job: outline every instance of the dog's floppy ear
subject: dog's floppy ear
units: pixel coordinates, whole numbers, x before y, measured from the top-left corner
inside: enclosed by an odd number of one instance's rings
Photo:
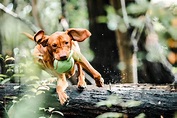
[[[91,34],[87,29],[77,28],[71,28],[69,29],[65,32],[69,33],[67,34],[71,36],[73,40],[80,42],[84,41],[85,39],[91,36]]]
[[[38,31],[34,36],[34,41],[38,43],[39,45],[40,43],[43,47],[47,46],[48,38],[48,36],[46,35],[44,35],[44,31],[42,30]]]

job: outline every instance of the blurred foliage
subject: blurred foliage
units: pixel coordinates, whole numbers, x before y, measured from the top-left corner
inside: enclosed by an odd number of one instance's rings
[[[40,69],[40,67],[33,62],[33,58],[32,54],[35,43],[24,36],[21,32],[27,32],[34,35],[34,31],[31,30],[29,25],[22,21],[10,15],[0,11],[0,35],[2,47],[2,54],[0,54],[1,64],[5,66],[5,73],[0,74],[0,84],[4,84],[12,82],[16,82],[20,84],[24,84],[27,85],[27,89],[25,89],[25,93],[21,96],[14,96],[10,98],[13,99],[11,104],[5,106],[7,113],[10,118],[18,118],[27,117],[32,118],[39,117],[43,118],[48,117],[53,118],[63,116],[61,112],[57,110],[53,107],[52,101],[56,101],[58,100],[57,96],[51,96],[52,93],[55,93],[56,78],[52,76],[45,71]],[[43,26],[46,33],[50,34],[54,32],[63,30],[59,20],[63,14],[61,9],[61,0],[52,0],[52,2],[49,0],[37,0],[37,8],[39,12],[40,21]],[[80,0],[67,0],[64,7],[66,18],[68,22],[70,27],[77,27],[88,28],[88,15],[87,10],[86,1]],[[16,1],[6,0],[1,0],[0,3],[6,6],[9,10],[14,12],[19,18],[23,19],[28,22],[30,22],[38,27],[32,13],[32,5],[30,0],[20,0]],[[80,46],[83,54],[90,60],[93,58],[93,52],[90,51],[89,46],[89,40],[87,40],[80,44]],[[13,87],[17,90],[21,85]],[[10,59],[13,62],[7,63]],[[58,102],[57,107],[60,107]]]
[[[60,107],[58,102],[58,105],[56,105],[57,99],[57,97],[52,95],[55,91],[54,90],[54,86],[52,87],[42,85],[38,84],[30,84],[33,86],[28,86],[25,93],[22,97],[17,98],[14,98],[13,103],[10,107],[7,112],[9,118],[25,118],[23,117],[29,118],[33,117],[34,118],[59,118],[63,116],[63,114],[57,109]]]
[[[32,41],[25,37],[22,33],[23,32],[27,32],[31,34],[33,34],[33,33],[27,24],[5,13],[1,12],[0,23],[1,24],[0,31],[1,41],[2,47],[1,58],[3,63],[5,64],[5,58],[8,56],[15,58],[15,64],[11,65],[11,70],[13,70],[15,76],[19,71],[23,70],[18,68],[21,68],[27,65],[27,60],[31,61],[32,59],[31,53],[33,48],[34,48],[35,42]],[[61,24],[59,23],[59,19],[62,15],[61,1],[55,0],[52,1],[48,0],[42,1],[44,0],[38,0],[37,3],[37,7],[39,12],[40,18],[40,20],[44,26],[44,29],[48,35],[56,31],[61,31],[63,30]],[[66,18],[70,25],[70,27],[78,27],[87,28],[88,26],[88,17],[87,10],[86,1],[80,0],[68,0],[65,5],[64,8],[66,11]],[[9,1],[11,0],[2,0],[1,3],[3,4],[10,10],[17,14],[17,17],[22,18],[35,24],[35,21],[33,16],[32,15],[32,8],[31,1],[27,0]],[[82,50],[83,54],[87,57],[88,57],[88,60],[92,60],[93,56],[93,52],[89,49],[89,40],[84,41],[86,42],[80,43]],[[5,75],[1,75],[1,80],[3,80],[3,78],[9,78]],[[10,72],[10,67],[9,70],[6,70]],[[25,67],[24,69],[23,71],[25,71]],[[34,62],[29,62],[32,63]]]
[[[145,38],[150,37],[152,45],[148,45],[144,44],[142,44],[147,46],[145,48],[150,52],[146,55],[147,52],[143,52],[139,51],[137,55],[138,55],[138,61],[139,59],[138,65],[141,66],[142,60],[146,58],[147,60],[152,61],[161,61],[162,58],[165,59],[168,53],[169,49],[167,42],[168,39],[171,38],[175,40],[177,40],[177,24],[176,26],[177,20],[177,14],[176,9],[177,11],[177,6],[172,4],[171,6],[166,6],[163,4],[159,4],[161,3],[154,4],[150,2],[147,0],[134,0],[136,1],[131,3],[125,8],[126,10],[126,14],[122,13],[123,8],[117,10],[112,6],[106,6],[105,9],[107,12],[107,16],[100,16],[97,18],[98,22],[102,22],[107,23],[108,28],[113,31],[118,30],[124,33],[131,29],[131,31],[138,31],[139,32],[135,35],[141,35],[137,37],[140,39],[133,39],[138,41],[143,40],[141,36],[143,30],[145,33]],[[125,102],[118,96],[110,96],[107,100],[103,101],[97,103],[97,106],[103,106],[112,107],[119,106],[123,108],[124,109],[131,107],[136,107],[140,105],[141,105],[141,101],[136,101],[132,100]],[[124,117],[124,113],[109,112],[98,116],[98,118],[107,118],[111,117],[115,118]],[[146,117],[144,113],[142,113],[135,117],[138,118],[144,118]],[[121,63],[120,63],[118,67],[120,70],[124,69],[125,65]],[[148,22],[148,20],[150,20],[150,24],[152,29],[148,29],[149,27],[147,26]],[[132,36],[134,32],[129,36],[131,37]],[[125,15],[127,15],[127,18],[125,18]],[[126,22],[128,22],[128,27],[126,23]],[[153,31],[153,36],[152,34]]]
[[[126,108],[135,107],[141,105],[141,102],[140,101],[130,100],[126,102],[124,102],[124,100],[120,97],[116,95],[112,95],[108,97],[107,100],[98,102],[97,104],[98,108],[100,106],[104,106],[111,107],[115,105],[116,105]]]
[[[21,51],[17,48],[15,48],[14,51],[14,55],[15,59],[12,57],[7,56],[4,58],[1,54],[0,57],[3,61],[5,63],[5,67],[7,68],[6,74],[0,74],[0,84],[5,84],[14,81],[19,83],[19,86],[14,86],[14,89],[18,89],[22,86],[20,84],[24,84],[27,86],[25,87],[23,95],[15,96],[5,96],[11,99],[13,99],[12,103],[5,105],[6,113],[9,118],[15,118],[30,117],[28,118],[35,117],[49,117],[53,118],[57,116],[61,116],[63,115],[59,111],[52,107],[52,104],[46,104],[45,101],[48,100],[55,101],[56,103],[57,98],[56,96],[52,97],[51,96],[52,92],[54,94],[55,90],[56,82],[55,84],[56,79],[57,78],[53,77],[43,70],[41,70],[39,66],[33,62],[33,56],[32,56],[30,51],[29,50],[25,50],[25,52]],[[59,107],[59,103],[58,101],[58,105]]]
[[[14,62],[14,58],[12,57],[10,57],[6,56],[5,58],[1,55],[0,54],[0,58],[4,64],[6,69],[6,73],[4,74],[0,74],[0,84],[4,84],[8,82],[13,80],[14,78],[14,76],[15,78],[17,74],[14,74],[14,68],[15,64],[12,62]]]
[[[21,34],[23,32],[27,32],[31,34],[35,34],[31,30],[29,24],[27,24],[11,16],[4,13],[2,13],[0,19],[0,25],[1,23],[0,31],[3,51],[2,54],[5,55],[13,56],[13,51],[11,51],[15,48],[19,48],[20,50],[31,49],[34,47],[34,42],[31,41]],[[37,0],[37,6],[40,18],[40,21],[47,35],[57,31],[63,31],[62,26],[59,22],[59,20],[62,16],[63,15],[61,5],[61,0],[53,0],[52,2],[49,0]],[[86,1],[80,0],[67,0],[66,3],[64,7],[66,18],[69,24],[69,27],[77,27],[88,28],[88,15],[87,10]],[[5,1],[5,0],[1,2],[3,4],[10,10],[17,14],[18,17],[23,19],[36,25],[37,26],[35,19],[33,16],[32,12],[32,8],[31,1],[27,0],[22,0],[14,1],[17,3],[11,3],[13,2],[9,0]],[[93,58],[93,53],[89,48],[89,40],[83,41],[85,42],[80,43],[83,54],[91,61]],[[7,26],[11,26],[10,28]]]
[[[124,8],[119,9],[117,10],[112,6],[106,6],[105,9],[107,12],[107,16],[102,16],[98,18],[99,22],[103,22],[107,23],[108,28],[113,31],[118,30],[122,32],[129,32],[130,37],[135,36],[133,40],[131,39],[130,41],[134,47],[138,49],[136,46],[138,45],[133,42],[139,41],[141,42],[146,41],[142,44],[148,52],[148,54],[146,54],[147,52],[143,50],[138,50],[137,54],[139,62],[138,61],[138,66],[141,66],[142,62],[141,63],[142,59],[146,59],[149,61],[158,62],[156,61],[164,63],[165,58],[168,56],[170,49],[169,51],[168,39],[172,39],[177,40],[177,32],[176,34],[177,28],[177,10],[176,1],[174,4],[166,5],[169,2],[163,1],[161,1],[156,3],[150,2],[147,0],[135,0],[135,2],[129,3],[125,9],[123,13]],[[144,39],[142,35],[145,35],[145,38],[149,36],[152,40],[150,45],[147,45],[147,39]],[[155,37],[151,35],[152,31],[156,35]],[[151,29],[148,28],[148,24],[152,25]],[[121,71],[121,66],[117,66]],[[165,2],[164,4],[162,3]]]
[[[87,8],[86,1],[84,0],[69,0],[69,1],[66,5],[66,6],[65,10],[67,11],[66,15],[66,19],[67,18],[69,19],[70,27],[77,27],[88,28],[89,20],[88,22],[88,17]]]
[[[35,43],[31,41],[21,34],[21,32],[27,32],[33,34],[33,33],[27,24],[12,17],[0,11],[0,33],[2,46],[2,54],[0,57],[7,69],[5,74],[0,74],[0,79],[1,85],[11,81],[13,79],[18,82],[24,83],[28,85],[27,93],[23,97],[15,98],[13,102],[14,105],[19,103],[20,107],[14,107],[19,113],[23,110],[31,113],[38,110],[46,112],[55,113],[62,114],[58,111],[54,111],[56,110],[52,107],[40,107],[42,103],[41,102],[44,98],[39,96],[45,95],[43,93],[49,92],[51,88],[54,84],[50,82],[56,79],[54,78],[44,71],[41,71],[37,65],[33,63],[33,59],[31,53]],[[167,7],[160,6],[160,4],[152,4],[145,0],[136,0],[136,2],[129,5],[126,9],[128,15],[128,19],[126,19],[129,23],[129,25],[135,28],[140,29],[146,25],[146,15],[148,14],[153,24],[155,30],[159,37],[162,49],[168,51],[166,40],[170,37],[177,41],[177,32],[176,34],[177,27],[172,24],[176,22],[177,16],[177,7],[174,5]],[[39,12],[40,18],[41,23],[42,23],[47,34],[50,34],[56,31],[63,31],[62,27],[59,23],[59,19],[62,15],[61,0],[52,0],[52,2],[49,0],[37,0],[37,7]],[[66,18],[70,25],[70,27],[77,27],[88,28],[88,23],[89,25],[87,10],[86,1],[82,0],[68,0],[66,5],[64,9],[66,10]],[[127,32],[127,27],[123,18],[122,9],[117,11],[111,6],[106,6],[107,16],[100,16],[97,18],[98,22],[106,22],[110,30],[116,30],[118,29],[123,32]],[[20,17],[35,24],[34,18],[32,15],[32,8],[30,0],[19,0],[14,3],[10,0],[0,0],[0,3],[4,4],[8,9],[13,11]],[[98,102],[98,106],[106,105],[108,107],[119,104],[122,108],[131,107],[135,107],[141,104],[139,101],[133,101],[125,102],[120,98],[116,96],[110,96],[107,101]],[[87,39],[84,43],[81,43],[81,50],[88,60],[93,60],[93,52],[87,49],[90,47]],[[118,113],[107,113],[100,117],[120,117],[124,114]],[[11,63],[7,64],[6,61],[13,58],[15,59],[15,64]],[[36,104],[38,109],[32,109],[30,104]],[[13,113],[13,104],[9,112]],[[140,113],[139,117],[144,117],[144,115]],[[140,54],[141,58],[143,58],[144,54]],[[26,109],[22,109],[29,104],[30,107],[25,107]],[[40,98],[37,100],[33,98],[39,97]]]
[[[25,58],[21,56],[23,52],[19,51],[16,48],[15,54],[14,52],[16,59],[16,63],[12,65],[11,65],[15,71],[11,76],[1,74],[1,78],[2,78],[1,84],[10,83],[8,82],[12,79],[11,78],[15,77],[16,81],[21,82],[19,83],[23,85],[25,84],[26,86],[23,91],[25,92],[22,95],[9,97],[11,99],[13,99],[12,103],[11,103],[5,107],[6,110],[9,118],[20,118],[25,117],[29,118],[34,117],[50,117],[52,118],[62,116],[62,114],[60,111],[56,110],[52,102],[56,103],[58,99],[55,90],[56,84],[56,78],[49,75],[46,71],[42,70],[41,70],[39,66],[33,62],[32,56],[29,51]],[[22,86],[20,85],[14,86],[14,89],[18,89]],[[8,56],[6,60],[10,58],[10,59],[12,58]],[[7,63],[6,66],[10,66]],[[60,106],[58,101],[58,107]],[[53,95],[51,94],[56,95],[56,96],[51,96]],[[49,101],[51,102],[46,102]]]
[[[177,34],[175,33],[176,27],[174,26],[172,26],[172,22],[176,19],[177,15],[176,10],[177,10],[177,6],[172,4],[171,6],[166,7],[163,5],[159,3],[157,4],[153,4],[149,2],[146,0],[135,0],[135,3],[133,3],[129,4],[126,8],[126,10],[128,17],[129,24],[135,28],[141,28],[146,22],[146,18],[145,18],[147,15],[150,16],[151,20],[153,23],[155,30],[159,33],[164,33],[162,34],[169,33],[172,38],[177,39],[175,35]],[[122,9],[120,9],[117,11],[111,6],[106,6],[105,8],[107,12],[108,15],[105,17],[104,15],[100,21],[104,21],[107,22],[108,28],[110,28],[110,30],[114,30],[118,29],[122,31],[126,30],[124,28],[128,29],[127,28],[126,26],[122,26],[120,25],[125,25],[125,22],[123,18]],[[166,38],[165,36],[164,38]]]
[[[103,106],[105,106],[109,108],[110,107],[116,107],[114,106],[118,107],[122,107],[124,109],[134,107],[140,106],[141,104],[141,102],[139,101],[134,100],[130,100],[125,102],[122,98],[116,95],[112,95],[108,97],[107,100],[98,102],[97,105],[98,107]],[[96,117],[99,118],[124,118],[125,113],[108,112],[105,113],[98,116]],[[136,117],[139,118],[145,118],[145,115],[143,113],[141,114],[140,114]]]
[[[107,112],[109,113],[105,113],[98,116],[95,118],[123,118],[123,114],[121,113]]]

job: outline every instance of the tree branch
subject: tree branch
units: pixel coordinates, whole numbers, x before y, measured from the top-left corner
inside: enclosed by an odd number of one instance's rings
[[[38,8],[37,10],[37,0],[32,0],[32,13],[34,18],[37,25],[38,27],[39,25],[40,29],[43,29],[44,31],[44,28],[40,20]]]
[[[10,10],[2,4],[0,2],[0,8],[3,12],[8,14],[13,17],[21,21],[27,25],[28,25],[30,29],[34,32],[36,32],[40,29],[39,28],[29,21],[22,18],[17,14],[14,12]]]

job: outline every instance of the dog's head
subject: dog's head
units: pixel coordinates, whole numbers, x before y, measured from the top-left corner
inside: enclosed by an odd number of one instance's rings
[[[53,55],[54,59],[61,60],[66,60],[69,56],[71,51],[72,45],[72,40],[80,42],[84,41],[87,37],[88,38],[91,34],[88,30],[79,28],[71,28],[64,32],[56,32],[49,36],[45,34],[43,30],[41,30],[35,34],[34,39],[37,43],[42,45],[43,47],[47,47],[47,50]]]

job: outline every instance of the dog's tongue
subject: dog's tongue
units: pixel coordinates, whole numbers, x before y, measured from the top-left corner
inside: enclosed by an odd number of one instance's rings
[[[68,59],[63,61],[59,61],[55,59],[53,64],[54,68],[57,72],[61,74],[61,73],[65,73],[71,70],[74,65],[74,59],[72,57],[73,52],[71,51],[70,55]]]

